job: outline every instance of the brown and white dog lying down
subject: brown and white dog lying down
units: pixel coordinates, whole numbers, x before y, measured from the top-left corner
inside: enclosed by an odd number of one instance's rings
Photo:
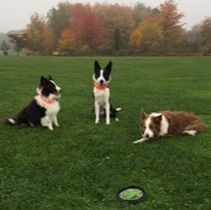
[[[194,136],[198,133],[205,131],[206,127],[205,125],[199,117],[191,113],[184,112],[162,111],[158,113],[155,113],[147,114],[144,112],[141,113],[141,120],[140,131],[142,138],[138,140],[133,142],[134,143],[141,143],[151,138],[158,138],[164,136],[176,136],[180,134],[188,134]]]

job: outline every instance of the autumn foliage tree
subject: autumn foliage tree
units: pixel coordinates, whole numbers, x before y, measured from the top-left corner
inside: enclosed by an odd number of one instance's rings
[[[116,51],[121,50],[119,49],[127,47],[129,40],[130,35],[133,29],[135,24],[134,23],[133,13],[131,9],[131,8],[125,6],[121,6],[117,4],[112,5],[102,4],[97,4],[96,6],[95,4],[95,9],[103,24],[105,29],[106,29],[107,39],[108,44]]]
[[[160,7],[159,24],[160,25],[163,32],[163,45],[165,46],[166,50],[172,50],[172,49],[180,44],[184,38],[184,34],[183,23],[181,23],[181,19],[183,16],[183,14],[179,12],[178,11],[177,6],[173,0],[168,0],[161,4]]]
[[[50,9],[47,15],[47,21],[53,33],[53,44],[54,48],[57,48],[58,42],[62,34],[66,29],[69,25],[70,14],[70,10],[71,4],[68,2],[59,2],[57,8],[54,8]]]
[[[153,12],[153,9],[150,7],[145,5],[145,4],[139,2],[134,6],[133,11],[133,16],[135,23],[136,26],[140,26],[138,25],[147,17],[151,16]]]
[[[59,40],[58,45],[58,49],[63,55],[67,55],[74,54],[77,47],[76,43],[76,39],[75,35],[71,30],[67,29],[63,31]]]
[[[146,54],[171,54],[189,52],[197,53],[203,51],[205,55],[210,52],[211,45],[210,36],[210,17],[187,33],[183,27],[182,19],[183,15],[178,9],[176,3],[172,0],[167,0],[157,8],[151,8],[142,3],[137,3],[134,7],[130,7],[117,4],[98,3],[94,5],[87,4],[73,3],[66,1],[58,3],[57,7],[50,9],[45,18],[35,13],[31,18],[29,23],[25,31],[26,39],[21,44],[26,49],[32,53],[43,54],[80,55],[100,54],[119,55]]]
[[[152,16],[146,18],[145,20],[141,22],[140,26],[131,34],[130,40],[130,44],[133,48],[140,49],[141,49],[142,52],[147,52],[151,51],[151,52],[157,48],[162,43],[164,38],[162,29],[157,18],[158,18],[156,14],[155,16],[150,17]]]
[[[105,33],[104,28],[99,18],[96,13],[92,8],[90,5],[89,5],[76,4],[71,6],[70,12],[69,27],[75,35],[76,41],[78,48],[79,52],[81,47],[82,50],[86,45],[89,49],[94,49],[105,41]]]
[[[53,45],[52,38],[53,38],[51,29],[47,23],[46,23],[44,18],[39,16],[36,12],[35,14],[31,16],[31,21],[28,25],[26,30],[27,36],[28,42],[27,40],[27,45],[26,47],[32,51],[37,53],[40,54],[49,54],[52,50]]]
[[[155,9],[151,14],[144,19],[131,35],[130,39],[130,43],[133,48],[142,48],[142,51],[146,51],[146,52],[155,50],[158,51],[163,51],[167,52],[172,51],[173,47],[178,46],[182,41],[184,37],[184,30],[180,21],[183,16],[182,14],[178,12],[176,4],[171,0],[169,0],[161,4],[159,9]]]

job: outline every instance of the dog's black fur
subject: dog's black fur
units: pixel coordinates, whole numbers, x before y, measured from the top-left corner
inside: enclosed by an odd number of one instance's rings
[[[11,125],[24,125],[32,127],[37,125],[41,125],[41,120],[46,114],[46,108],[43,107],[38,104],[38,102],[35,97],[15,118],[10,118],[6,119],[5,123]],[[52,82],[53,80],[51,76],[48,77],[48,79],[42,76],[41,75],[39,87],[37,90],[39,93],[40,94],[46,97],[47,97],[51,94],[55,94],[56,95],[61,94],[56,90],[56,86],[54,82]]]
[[[117,115],[119,111],[117,110],[119,109],[114,108],[110,102],[110,117],[114,119],[117,119],[118,118]],[[106,117],[105,109],[103,109],[100,111],[100,115],[104,118]]]

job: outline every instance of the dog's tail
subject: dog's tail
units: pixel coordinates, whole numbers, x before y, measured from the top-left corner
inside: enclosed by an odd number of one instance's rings
[[[123,108],[119,107],[114,109],[118,112],[122,110],[122,109]]]
[[[11,125],[16,125],[17,123],[16,119],[14,118],[7,118],[5,121],[6,124]]]
[[[113,108],[114,113],[117,113],[123,109],[120,107],[116,107],[118,108]],[[115,114],[115,121],[119,121],[119,119]]]

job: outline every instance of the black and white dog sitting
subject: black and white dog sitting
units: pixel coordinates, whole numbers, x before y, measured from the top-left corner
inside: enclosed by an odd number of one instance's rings
[[[34,98],[29,104],[29,105],[22,110],[18,115],[16,118],[8,118],[6,122],[11,125],[26,125],[32,127],[39,125],[46,127],[50,130],[54,130],[53,126],[54,124],[57,128],[59,126],[57,118],[57,115],[60,109],[60,106],[58,100],[61,96],[61,92],[62,92],[61,88],[55,83],[51,76],[49,76],[48,79],[44,77],[41,77],[40,82],[39,88],[37,88],[36,92],[37,92]]]
[[[111,104],[109,100],[110,96],[110,90],[108,86],[109,83],[111,79],[111,75],[112,64],[111,60],[104,69],[101,68],[98,62],[99,61],[95,61],[94,66],[94,72],[93,76],[94,86],[93,91],[94,97],[95,103],[94,101],[95,109],[95,123],[98,124],[99,122],[100,116],[104,116],[106,119],[106,124],[109,125],[110,123],[110,118],[114,118],[117,122],[118,121],[117,114],[121,109],[122,108],[117,108],[115,109]]]

